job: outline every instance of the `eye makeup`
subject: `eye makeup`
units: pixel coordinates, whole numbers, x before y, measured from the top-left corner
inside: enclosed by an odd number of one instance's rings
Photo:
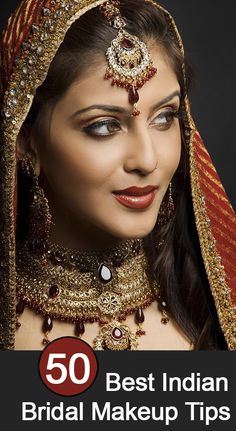
[[[107,119],[96,121],[82,128],[82,132],[88,135],[96,138],[114,136],[114,134],[118,132],[121,128],[119,121],[112,118],[111,119]],[[177,110],[173,108],[168,108],[164,110],[157,115],[151,123],[152,125],[156,126],[161,130],[166,130],[170,128],[173,122],[174,118],[180,119],[182,116],[181,109]],[[100,128],[100,133],[95,132],[99,131]],[[155,122],[154,120],[159,120]]]

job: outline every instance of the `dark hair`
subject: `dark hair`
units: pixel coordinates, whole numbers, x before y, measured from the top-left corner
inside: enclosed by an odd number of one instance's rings
[[[179,326],[194,344],[196,350],[201,349],[228,349],[220,326],[202,258],[196,226],[191,197],[190,176],[187,143],[185,142],[184,123],[180,120],[182,132],[182,149],[180,163],[172,181],[175,212],[170,222],[163,226],[156,226],[153,230],[145,239],[145,245],[150,264],[151,276],[157,278],[161,287],[161,295],[167,304],[168,311]],[[50,66],[46,80],[38,89],[32,106],[28,116],[23,126],[23,130],[29,126],[36,137],[42,129],[43,114],[53,107],[66,91],[73,81],[77,80],[83,72],[100,62],[112,40],[117,34],[117,30],[110,27],[97,8],[93,8],[77,20],[68,31],[63,42]],[[126,18],[127,24],[126,30],[132,34],[147,42],[153,42],[161,47],[176,75],[182,91],[182,102],[190,82],[190,70],[185,61],[186,79],[186,85],[184,85],[182,67],[184,61],[174,33],[164,12],[141,0],[126,0],[121,2],[121,13]],[[157,244],[164,239],[164,245],[158,249]]]

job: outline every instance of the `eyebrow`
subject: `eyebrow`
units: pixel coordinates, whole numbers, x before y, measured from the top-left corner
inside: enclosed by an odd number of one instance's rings
[[[88,111],[95,110],[100,110],[115,113],[130,115],[130,110],[119,106],[111,105],[98,104],[94,104],[92,105],[77,111],[71,115],[72,118]],[[154,105],[150,108],[150,113],[151,113],[163,105],[167,103],[172,100],[175,96],[181,97],[180,91],[176,90],[166,97]]]

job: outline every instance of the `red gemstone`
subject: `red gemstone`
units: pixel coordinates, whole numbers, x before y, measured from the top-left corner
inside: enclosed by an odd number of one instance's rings
[[[82,335],[85,331],[84,325],[83,321],[77,321],[75,325],[75,335],[78,336]]]
[[[129,89],[129,103],[133,104],[138,102],[139,98],[139,95],[137,89],[135,87],[131,86]]]
[[[59,288],[57,284],[52,285],[49,289],[49,296],[52,298],[54,298],[58,296],[59,292]]]
[[[143,311],[141,307],[140,307],[136,310],[135,315],[135,321],[138,325],[138,323],[143,323],[144,321],[144,315]]]
[[[112,337],[115,339],[121,339],[123,335],[122,330],[121,332],[120,328],[117,328],[117,327],[113,329],[112,333]]]
[[[146,334],[146,332],[140,329],[136,331],[136,335],[140,337],[141,337],[141,336]]]
[[[43,330],[44,332],[51,331],[52,327],[53,327],[53,323],[52,318],[49,315],[45,316],[45,318],[43,324]]]
[[[134,110],[136,111],[132,112],[131,116],[134,117],[138,116],[139,114],[140,116],[140,111],[138,110]]]
[[[133,42],[126,38],[124,38],[121,42],[120,44],[122,48],[127,49],[125,50],[129,50],[133,48],[134,46]]]
[[[23,313],[25,306],[25,304],[23,300],[20,300],[16,307],[16,313],[19,315]]]

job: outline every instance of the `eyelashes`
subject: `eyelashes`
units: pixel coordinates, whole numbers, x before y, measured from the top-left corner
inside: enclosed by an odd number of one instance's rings
[[[159,120],[156,122],[154,121],[153,125],[154,124],[159,124],[159,126],[170,126],[175,118],[179,118],[178,119],[182,118],[182,113],[181,109],[177,110],[169,110],[161,112],[154,120]]]
[[[121,130],[120,124],[117,120],[113,119],[108,119],[104,120],[101,120],[88,125],[82,128],[82,132],[89,136],[97,138],[101,138],[112,137],[117,132]],[[170,109],[163,111],[158,115],[156,116],[151,124],[152,124],[160,130],[168,130],[171,126],[175,118],[180,119],[182,118],[182,112],[181,108],[178,110]],[[97,133],[98,130],[100,130],[100,133]]]
[[[102,120],[97,122],[96,122],[89,125],[83,128],[82,131],[87,134],[91,136],[101,137],[110,136],[114,134],[117,131],[120,130],[119,124],[117,121],[113,120]],[[108,127],[109,125],[109,133],[95,133],[96,129]]]

